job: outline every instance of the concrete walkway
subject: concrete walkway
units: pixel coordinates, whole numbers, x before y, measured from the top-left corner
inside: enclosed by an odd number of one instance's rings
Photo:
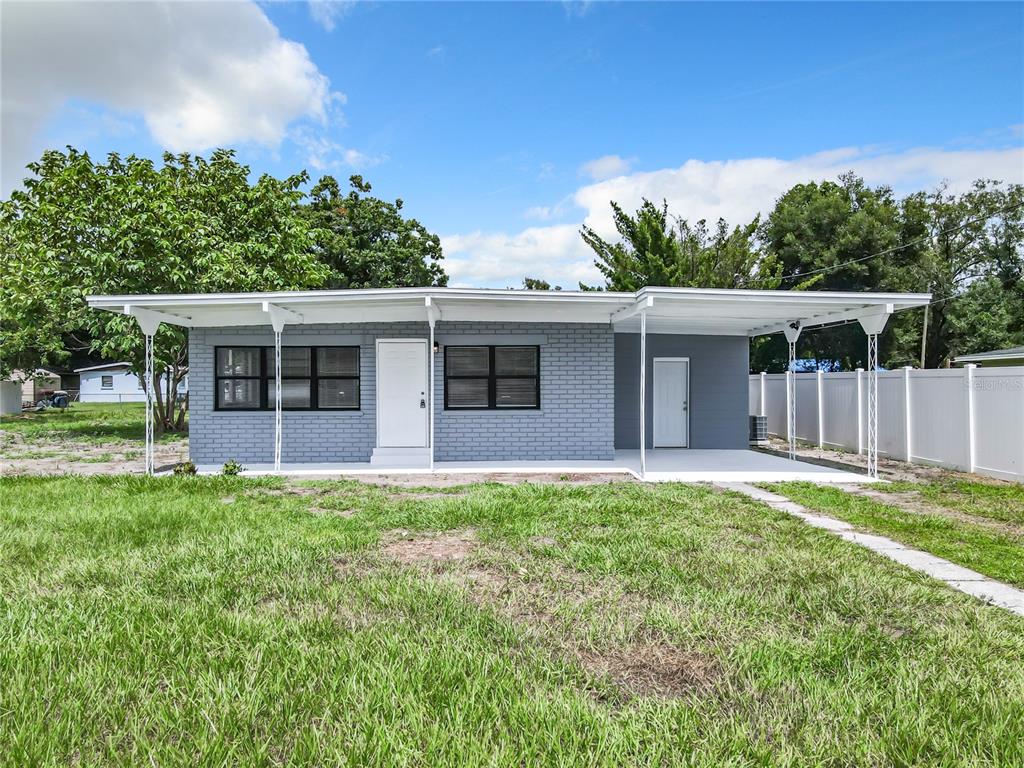
[[[802,506],[784,497],[745,483],[727,483],[714,484],[721,488],[742,493],[775,509],[786,512],[803,520],[810,525],[827,530],[844,539],[861,545],[912,569],[937,579],[956,589],[1024,617],[1024,591],[989,578],[981,574],[925,552],[909,548],[887,537],[857,532],[849,523],[829,517],[810,512]]]

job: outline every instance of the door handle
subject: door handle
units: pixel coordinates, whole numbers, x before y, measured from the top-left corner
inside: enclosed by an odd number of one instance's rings
[[[422,399],[421,397],[420,404],[420,408],[426,408],[426,404],[425,399]]]

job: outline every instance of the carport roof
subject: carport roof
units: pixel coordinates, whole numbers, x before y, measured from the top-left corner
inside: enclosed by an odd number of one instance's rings
[[[191,328],[268,325],[272,315],[287,324],[425,321],[429,316],[441,321],[611,323],[618,332],[638,332],[640,313],[646,313],[648,333],[682,333],[754,336],[777,332],[794,322],[805,328],[891,313],[929,303],[930,294],[749,290],[648,287],[635,292],[499,290],[432,287],[348,290],[291,291],[287,292],[90,296],[87,300],[90,307]]]

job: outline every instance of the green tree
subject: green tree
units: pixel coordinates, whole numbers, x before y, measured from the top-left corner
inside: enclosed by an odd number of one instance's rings
[[[0,307],[0,365],[26,367],[58,362],[83,347],[108,359],[131,361],[137,374],[143,369],[143,338],[132,318],[88,309],[83,298],[91,294],[190,293],[303,289],[323,285],[330,271],[315,258],[316,234],[308,217],[301,215],[303,173],[281,180],[265,175],[250,184],[248,167],[239,164],[231,151],[217,150],[209,157],[165,154],[159,169],[148,159],[110,154],[103,164],[69,147],[67,152],[49,151],[28,167],[33,175],[0,206],[0,243],[4,249]],[[155,339],[156,372],[163,380],[155,392],[157,422],[164,429],[183,429],[186,402],[177,402],[176,386],[187,372],[187,333],[182,329],[163,324]]]
[[[871,188],[853,173],[842,175],[838,183],[829,181],[796,185],[781,197],[765,220],[761,233],[766,248],[779,260],[783,274],[781,287],[794,290],[864,291],[869,290],[908,290],[912,282],[913,269],[920,255],[912,249],[897,250],[885,258],[874,258],[874,254],[895,247],[904,242],[904,226],[899,205],[887,187]],[[863,333],[855,325],[808,331],[801,335],[798,345],[798,356],[812,359],[818,367],[850,369],[865,364],[866,348]],[[788,354],[785,339],[777,335],[757,340],[752,347],[751,366],[753,370],[785,370]],[[891,353],[894,336],[888,331],[881,340],[881,353],[884,358]]]
[[[591,228],[584,226],[580,234],[596,255],[595,264],[605,278],[605,289],[615,291],[635,291],[644,286],[732,288],[773,288],[778,285],[779,271],[774,258],[760,249],[757,241],[758,219],[744,227],[730,228],[724,220],[719,220],[711,231],[703,220],[692,226],[686,220],[670,215],[666,201],[660,207],[645,198],[640,208],[632,216],[615,202],[611,203],[614,221],[620,240],[608,242]]]
[[[951,194],[944,185],[927,194],[921,193],[908,197],[905,207],[915,212],[927,241],[922,248],[918,269],[918,290],[932,292],[937,302],[918,315],[918,342],[924,334],[923,353],[918,356],[925,367],[938,367],[955,355],[984,350],[1019,337],[1014,331],[1024,330],[1020,308],[1022,299],[1021,278],[1024,238],[1024,185],[1005,186],[993,181],[979,180],[965,194]]]
[[[403,201],[399,199],[392,203],[370,196],[371,185],[356,174],[350,177],[350,191],[343,196],[337,181],[331,176],[323,176],[311,191],[311,200],[305,211],[309,223],[318,233],[315,251],[318,259],[331,270],[325,287],[342,289],[414,286],[445,286],[448,278],[441,263],[443,256],[439,236],[430,233],[418,220],[402,216]]]
[[[546,291],[551,290],[560,291],[562,290],[561,286],[556,286],[552,287],[550,283],[542,279],[527,277],[523,279],[523,288],[527,290],[533,290]]]

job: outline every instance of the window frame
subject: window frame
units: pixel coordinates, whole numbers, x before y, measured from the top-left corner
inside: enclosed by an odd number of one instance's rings
[[[486,411],[535,411],[541,409],[541,365],[540,344],[450,344],[444,346],[443,373],[444,388],[443,399],[443,410],[457,412]],[[531,348],[535,350],[536,367],[535,374],[531,376],[519,375],[497,375],[496,370],[496,352],[497,348]],[[448,352],[449,348],[486,348],[488,352],[488,375],[468,374],[448,375]],[[488,403],[485,405],[453,406],[449,404],[449,379],[486,379],[487,383]],[[533,379],[535,384],[535,405],[501,406],[497,405],[497,383],[499,379],[509,379],[518,380]]]
[[[226,344],[214,346],[214,386],[213,390],[214,412],[263,412],[276,410],[269,398],[269,386],[276,378],[270,366],[274,363],[273,346],[250,344]],[[360,345],[284,345],[281,349],[290,348],[309,349],[310,367],[308,375],[281,375],[282,383],[286,380],[309,380],[309,406],[282,406],[282,411],[308,412],[312,411],[333,412],[350,412],[361,411],[362,391],[361,372],[362,350]],[[219,374],[217,364],[220,349],[254,349],[260,349],[259,364],[260,374],[247,376]],[[223,407],[219,401],[219,384],[225,380],[258,380],[260,406],[235,407]],[[318,351],[322,349],[354,349],[356,353],[355,376],[318,375]],[[357,381],[358,395],[356,405],[332,407],[319,405],[319,381],[353,380]]]
[[[101,390],[114,390],[114,376],[111,374],[101,374],[100,379],[100,386]],[[109,385],[107,382],[109,379]]]

